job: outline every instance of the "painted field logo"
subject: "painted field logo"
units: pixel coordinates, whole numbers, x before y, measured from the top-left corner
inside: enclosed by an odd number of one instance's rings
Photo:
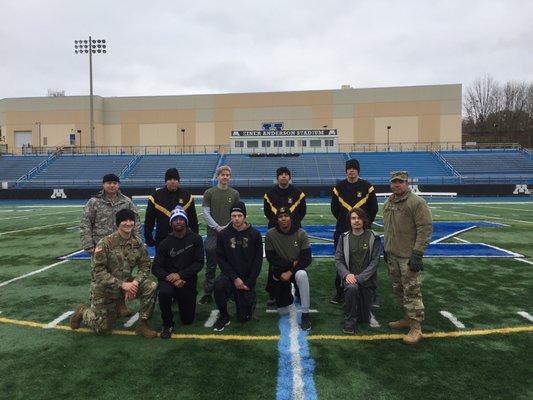
[[[515,189],[513,192],[514,195],[525,194],[527,195],[531,194],[530,190],[528,189],[527,184],[522,184],[524,185],[516,185]]]
[[[64,191],[64,189],[60,188],[56,188],[52,190],[54,191],[50,197],[52,199],[58,199],[56,198],[66,199],[67,197]]]

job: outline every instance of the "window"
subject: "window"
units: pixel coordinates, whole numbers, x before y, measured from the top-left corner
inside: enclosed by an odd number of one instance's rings
[[[48,141],[46,136],[44,137],[43,138],[43,146],[47,146],[48,145]]]
[[[283,141],[281,140],[274,140],[273,143],[273,147],[283,147]]]
[[[298,140],[298,146],[305,147],[307,146],[307,140]]]
[[[69,134],[69,143],[71,146],[75,146],[76,142],[76,134]]]
[[[326,147],[333,147],[334,145],[334,140],[332,139],[325,139],[324,143]]]
[[[261,146],[264,148],[268,148],[271,147],[271,141],[269,140],[264,140],[261,142]]]
[[[257,140],[251,140],[247,141],[247,147],[250,148],[258,148],[259,146],[259,144]]]
[[[288,147],[294,147],[295,145],[295,141],[293,140],[286,140],[285,142],[285,146]]]
[[[310,146],[313,147],[321,147],[321,141],[320,139],[316,139],[314,140],[310,140]]]
[[[235,147],[238,148],[243,148],[244,146],[244,142],[241,140],[236,140],[235,143]]]

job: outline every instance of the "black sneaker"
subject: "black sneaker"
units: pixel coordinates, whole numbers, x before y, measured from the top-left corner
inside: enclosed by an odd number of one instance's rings
[[[302,313],[301,316],[301,321],[300,325],[301,329],[305,331],[309,331],[311,328],[311,323],[309,315],[309,313]]]
[[[345,323],[343,327],[343,333],[350,334],[355,334],[355,325],[354,325],[350,323]]]
[[[224,330],[226,326],[230,325],[230,321],[229,316],[225,316],[219,315],[219,316],[213,326],[213,330],[219,332]]]
[[[377,293],[374,297],[371,307],[376,308],[380,308],[380,301],[378,296]]]
[[[267,300],[266,304],[266,308],[269,309],[275,309],[276,307],[276,300],[274,299],[270,299],[268,300]]]
[[[160,334],[160,338],[163,339],[170,339],[173,331],[173,327],[163,327],[161,332]]]
[[[212,297],[213,296],[205,294],[207,295],[202,296],[198,302],[198,304],[202,304],[200,305],[211,303],[212,301]]]
[[[344,296],[341,294],[337,293],[330,301],[331,304],[340,304],[344,302]]]

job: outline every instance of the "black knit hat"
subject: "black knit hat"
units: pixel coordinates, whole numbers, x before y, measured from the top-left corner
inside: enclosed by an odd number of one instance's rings
[[[116,223],[118,227],[122,221],[129,220],[136,221],[136,216],[134,212],[135,211],[133,211],[129,209],[122,209],[117,212],[115,217]]]
[[[356,159],[351,159],[346,161],[346,165],[345,170],[352,169],[350,168],[356,169],[359,173],[360,171],[360,165],[358,160]]]
[[[240,212],[244,214],[245,217],[246,215],[246,208],[245,204],[241,201],[237,201],[239,202],[234,203],[230,210],[230,215],[234,212]]]
[[[115,182],[119,183],[120,181],[119,177],[116,175],[111,173],[103,176],[102,182],[104,183],[109,182]]]
[[[291,171],[287,168],[289,167],[283,166],[285,167],[279,167],[276,171],[276,178],[280,176],[280,175],[284,173],[289,175],[290,178],[291,176]]]
[[[180,181],[180,176],[178,170],[175,168],[171,168],[167,170],[165,174],[165,181],[167,181],[171,179],[174,179]]]

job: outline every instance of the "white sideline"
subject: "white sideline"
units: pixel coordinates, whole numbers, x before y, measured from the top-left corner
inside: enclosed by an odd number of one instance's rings
[[[137,311],[124,325],[124,327],[127,328],[131,327],[139,318],[139,314]]]
[[[460,321],[451,313],[447,311],[443,310],[439,312],[441,313],[440,314],[451,321],[453,325],[460,329],[464,329],[465,327],[465,325]]]
[[[533,316],[528,313],[524,311],[521,311],[517,312],[517,314],[528,320],[533,322]]]
[[[526,263],[530,265],[533,265],[533,262],[522,258],[514,258],[514,260]]]
[[[44,271],[61,264],[65,263],[69,261],[70,260],[67,259],[63,260],[42,268],[20,276],[0,283],[0,287],[1,287],[24,278],[37,274]]]
[[[204,324],[204,327],[210,328],[213,327],[213,326],[217,319],[219,314],[219,310],[217,309],[211,311],[210,315]]]
[[[65,319],[74,313],[74,311],[68,311],[62,314],[58,317],[50,322],[45,326],[44,325],[44,329],[49,329],[54,328],[57,324]]]

